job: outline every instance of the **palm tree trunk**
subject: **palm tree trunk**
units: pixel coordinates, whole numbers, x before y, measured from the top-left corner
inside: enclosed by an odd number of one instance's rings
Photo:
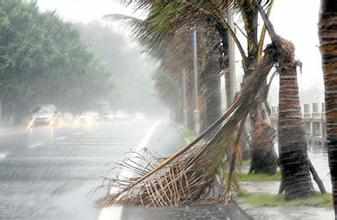
[[[273,175],[277,173],[277,157],[276,153],[274,149],[274,144],[275,130],[272,126],[270,121],[267,116],[262,104],[258,104],[255,108],[255,114],[250,118],[254,117],[252,121],[254,130],[252,133],[253,136],[251,146],[252,150],[251,155],[252,159],[249,173],[261,173]]]
[[[205,39],[207,39],[206,46],[207,53],[205,65],[202,72],[200,77],[201,91],[201,95],[204,99],[204,105],[205,110],[204,119],[202,123],[202,129],[204,130],[207,128],[221,116],[221,90],[220,71],[221,71],[219,62],[220,58],[220,53],[216,50],[215,45],[218,45],[220,41],[218,34],[212,29],[207,30],[206,28]]]
[[[297,64],[294,58],[294,46],[289,42],[283,41],[286,50],[281,53],[278,60],[280,69],[279,112],[278,132],[279,138],[279,157],[283,183],[286,199],[292,199],[310,196],[313,192],[313,187],[310,173],[310,169],[307,152],[307,143],[305,137],[304,124],[301,113],[300,101],[299,99],[297,77]]]
[[[336,212],[337,214],[337,70],[336,72],[337,66],[337,1],[333,0],[321,0],[321,12],[319,30],[321,46],[321,50],[325,85],[325,102],[326,108],[327,144],[329,159],[329,163],[332,185],[333,198],[334,202],[335,215],[335,219],[337,219]]]
[[[255,105],[250,111],[251,131],[252,140],[250,148],[251,148],[251,163],[250,172],[259,173],[272,174],[276,174],[277,164],[277,157],[274,148],[274,134],[273,129],[270,123],[268,124],[264,118],[268,118],[270,116],[268,114],[264,114],[264,117],[259,117],[263,112],[263,104],[264,100],[261,100],[262,102]],[[242,14],[245,25],[245,29],[247,33],[248,41],[248,57],[247,62],[245,68],[245,78],[252,74],[258,61],[259,52],[258,45],[258,12],[257,8],[247,5],[245,10],[242,11]]]
[[[221,116],[221,86],[219,74],[219,68],[215,67],[218,66],[218,61],[213,59],[214,58],[210,58],[206,66],[205,72],[207,72],[208,73],[204,75],[202,79],[202,96],[204,97],[205,103],[205,116],[202,125],[203,130],[205,129],[214,122]]]

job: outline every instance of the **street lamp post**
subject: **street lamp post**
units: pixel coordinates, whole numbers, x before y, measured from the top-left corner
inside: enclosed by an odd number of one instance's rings
[[[197,32],[196,28],[194,28],[193,33],[193,41],[192,39],[193,45],[193,60],[194,80],[194,84],[195,104],[194,116],[195,128],[195,133],[198,134],[199,134],[200,130],[200,111],[199,106],[200,108],[199,97],[199,82],[198,63],[198,51]]]
[[[235,46],[234,41],[231,35],[229,33],[228,36],[228,41],[227,39],[228,45],[228,49],[229,67],[225,74],[226,94],[226,105],[228,109],[230,105],[231,105],[234,99],[236,89],[236,85],[235,64]],[[233,19],[233,12],[230,8],[227,12],[227,19],[230,26],[235,30]]]

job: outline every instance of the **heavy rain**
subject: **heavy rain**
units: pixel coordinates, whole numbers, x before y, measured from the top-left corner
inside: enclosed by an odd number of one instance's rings
[[[337,219],[337,104],[337,4],[335,0],[282,1],[272,0],[173,0],[169,1],[127,0],[0,0],[0,220],[200,220],[217,219],[240,220],[291,220],[304,219],[308,220]]]

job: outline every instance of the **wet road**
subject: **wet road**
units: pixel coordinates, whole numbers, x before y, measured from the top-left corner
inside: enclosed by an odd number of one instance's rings
[[[95,127],[87,128],[50,129],[42,128],[35,129],[31,134],[21,131],[0,131],[0,220],[108,220],[171,219],[243,219],[242,213],[236,208],[229,209],[222,206],[217,206],[177,209],[167,209],[151,211],[142,209],[116,207],[103,210],[95,209],[95,200],[101,195],[92,191],[101,183],[101,176],[111,176],[110,169],[114,161],[122,159],[126,152],[136,148],[147,147],[152,151],[167,155],[175,151],[177,147],[183,145],[181,131],[176,126],[164,121],[140,119],[133,119],[99,123]],[[328,173],[326,155],[321,148],[310,149],[310,155],[324,182],[328,184]],[[263,219],[262,212],[275,211],[274,215],[267,216],[279,216],[283,219],[280,214],[284,210],[255,209],[248,212],[258,219]],[[308,218],[308,216],[299,214],[299,210],[294,210],[292,218],[285,219],[297,219]],[[324,216],[330,216],[330,211],[318,211]],[[322,219],[313,217],[309,219]]]
[[[151,120],[138,120],[134,119],[125,121],[115,121],[108,123],[101,123],[94,128],[78,129],[60,129],[52,130],[45,128],[37,128],[30,134],[20,131],[2,135],[0,139],[0,219],[13,220],[92,220],[97,219],[98,213],[94,206],[94,202],[99,195],[92,192],[101,182],[101,176],[106,175],[112,162],[121,159],[126,152],[143,141],[144,136],[150,136],[151,141],[156,143],[156,136],[160,135],[160,131],[147,135],[151,127],[155,122]],[[161,123],[161,129],[167,130],[168,125]],[[163,139],[162,145],[168,144]],[[179,138],[176,131],[176,138]]]

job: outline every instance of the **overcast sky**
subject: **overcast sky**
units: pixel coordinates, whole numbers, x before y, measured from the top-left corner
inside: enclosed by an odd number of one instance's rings
[[[275,6],[272,16],[272,20],[277,32],[282,36],[294,42],[296,49],[296,55],[303,63],[303,73],[300,77],[302,83],[300,84],[304,87],[314,86],[321,87],[323,86],[323,81],[321,65],[321,59],[319,50],[318,27],[318,21],[320,1],[318,0],[277,0]]]
[[[272,15],[272,20],[278,33],[284,37],[294,42],[296,46],[296,52],[297,58],[303,62],[303,73],[300,77],[300,85],[301,89],[307,89],[313,86],[322,88],[323,83],[320,57],[318,45],[318,39],[317,28],[318,18],[319,0],[277,0]],[[103,15],[111,13],[120,13],[133,15],[134,11],[131,9],[127,9],[119,4],[120,0],[38,0],[38,4],[42,10],[56,10],[59,16],[68,21],[81,22],[88,22],[101,19]]]
[[[103,15],[111,13],[124,13],[131,14],[132,10],[127,9],[119,4],[120,0],[38,0],[39,7],[43,10],[56,10],[58,14],[66,20],[78,22],[89,22],[95,20],[99,20]]]

